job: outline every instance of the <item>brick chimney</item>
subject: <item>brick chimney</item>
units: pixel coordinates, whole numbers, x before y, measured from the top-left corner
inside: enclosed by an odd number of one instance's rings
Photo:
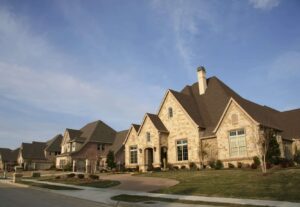
[[[199,89],[199,93],[200,95],[204,94],[207,88],[206,73],[206,71],[204,67],[202,66],[201,66],[197,68],[198,83]]]

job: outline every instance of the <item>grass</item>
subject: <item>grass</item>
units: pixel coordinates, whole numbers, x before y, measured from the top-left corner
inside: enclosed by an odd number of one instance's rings
[[[116,201],[131,202],[137,203],[138,202],[143,202],[149,204],[153,204],[153,202],[157,201],[162,202],[181,203],[185,204],[204,205],[216,206],[231,207],[241,207],[239,206],[248,207],[258,207],[255,205],[243,205],[239,204],[221,203],[214,202],[196,201],[184,200],[178,199],[164,198],[156,197],[142,196],[132,195],[122,194],[112,197],[111,199]]]
[[[57,179],[53,177],[49,178],[42,178],[38,180],[45,181],[59,183],[64,184],[75,185],[91,187],[100,188],[107,188],[119,185],[120,183],[119,181],[109,180],[94,180],[89,178],[85,178],[81,179],[75,177],[71,178],[61,178]]]
[[[154,192],[172,194],[195,195],[243,198],[266,199],[272,200],[291,201],[300,202],[300,169],[294,168],[289,169],[283,169],[269,170],[268,174],[264,175],[258,170],[245,169],[245,170],[240,169],[192,171],[184,170],[180,171],[154,172],[150,174],[141,174],[137,176],[145,176],[175,179],[181,182],[174,186],[156,191]]]
[[[62,186],[53,185],[38,183],[27,181],[19,181],[21,182],[17,182],[19,183],[35,187],[44,188],[50,189],[53,190],[82,190],[78,188],[77,188]]]

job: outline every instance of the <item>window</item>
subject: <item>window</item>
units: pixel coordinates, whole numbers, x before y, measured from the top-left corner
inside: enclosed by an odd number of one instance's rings
[[[61,169],[64,168],[65,164],[66,164],[66,160],[60,160],[59,165]]]
[[[105,144],[98,144],[97,146],[97,150],[101,150],[104,151],[105,149]]]
[[[130,163],[133,164],[137,164],[137,146],[131,146],[130,149]]]
[[[168,110],[168,118],[172,118],[173,116],[173,111],[172,107],[169,107]]]
[[[75,151],[75,143],[72,143],[72,151]]]
[[[147,142],[150,142],[151,140],[150,132],[146,132],[146,136]]]
[[[176,142],[177,148],[177,160],[179,161],[183,161],[188,160],[188,145],[187,140],[179,140]]]
[[[233,157],[245,156],[246,154],[246,144],[245,133],[244,129],[241,129],[237,130],[233,130],[229,132],[229,138],[230,152],[230,156]]]

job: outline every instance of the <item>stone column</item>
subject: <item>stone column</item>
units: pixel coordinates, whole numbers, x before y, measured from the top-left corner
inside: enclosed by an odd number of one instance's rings
[[[76,160],[73,160],[72,165],[73,172],[74,172],[78,171],[76,169]]]
[[[90,173],[91,169],[90,171],[90,160],[86,159],[86,173]]]

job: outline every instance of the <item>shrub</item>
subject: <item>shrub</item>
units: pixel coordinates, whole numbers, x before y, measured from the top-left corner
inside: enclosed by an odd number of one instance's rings
[[[183,170],[186,169],[186,166],[184,165],[179,168]]]
[[[179,170],[179,167],[178,166],[174,166],[173,169],[175,170]]]
[[[112,169],[116,167],[115,159],[114,154],[114,152],[110,150],[107,155],[106,163],[107,163],[108,168]]]
[[[83,179],[84,178],[84,174],[77,174],[77,176],[79,179]]]
[[[215,166],[216,162],[214,160],[210,160],[208,163],[208,164],[210,167],[211,168],[215,168]]]
[[[92,174],[88,176],[90,177],[88,178],[95,180],[99,179],[99,176],[97,175]]]
[[[253,162],[257,167],[260,166],[261,163],[259,158],[256,156],[253,157]]]
[[[68,164],[64,165],[63,170],[64,171],[72,171],[72,167],[71,163],[66,163]]]
[[[32,172],[32,173],[31,177],[36,178],[40,177],[41,176],[40,172]]]
[[[252,169],[257,169],[257,167],[259,166],[254,163],[252,163],[251,166]]]
[[[74,173],[69,173],[71,174],[67,174],[68,179],[69,178],[71,178],[75,177],[75,174]]]
[[[190,162],[189,165],[189,169],[192,170],[197,170],[197,166],[194,162]]]
[[[157,167],[153,168],[153,171],[158,172],[162,171],[161,170],[161,168],[160,167]]]
[[[170,171],[174,170],[174,169],[173,165],[168,163],[167,166],[167,167]]]
[[[215,169],[218,170],[223,168],[224,166],[221,160],[217,160],[215,165]]]
[[[232,163],[228,163],[228,167],[231,168],[235,168],[235,167]]]
[[[294,156],[294,161],[298,164],[300,164],[300,150],[297,150]]]
[[[60,176],[56,176],[55,179],[60,179],[61,177]]]
[[[266,168],[268,169],[272,168],[272,164],[268,162],[266,164]]]
[[[240,162],[238,162],[237,165],[238,168],[242,168],[243,166],[244,165]]]

